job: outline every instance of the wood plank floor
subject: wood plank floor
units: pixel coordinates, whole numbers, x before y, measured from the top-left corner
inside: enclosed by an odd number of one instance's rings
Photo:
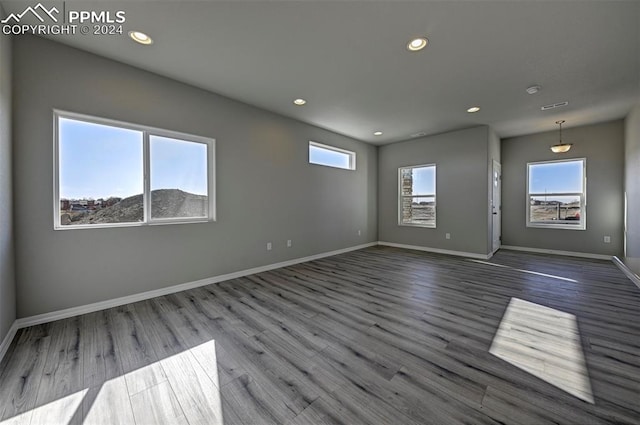
[[[502,251],[486,262],[386,247],[374,247],[20,330],[0,366],[0,424],[223,424],[227,425],[386,424],[640,424],[640,291],[611,262]],[[524,320],[508,306],[519,306],[531,320]],[[571,349],[579,351],[578,360],[572,360]],[[560,344],[575,335],[575,343]],[[564,383],[582,388],[562,389]]]

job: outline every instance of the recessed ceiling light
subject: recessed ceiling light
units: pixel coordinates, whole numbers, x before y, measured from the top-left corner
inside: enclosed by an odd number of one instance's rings
[[[299,98],[297,99],[296,99],[292,102],[296,105],[301,106],[307,103],[305,99]]]
[[[135,41],[141,44],[145,45],[149,45],[153,43],[153,41],[151,37],[146,34],[142,32],[136,31],[130,31],[129,34],[130,38]]]
[[[425,37],[420,37],[412,39],[408,42],[406,48],[410,51],[419,51],[425,48],[426,47],[428,43],[428,39]]]
[[[468,114],[469,113],[474,113],[480,111],[480,107],[476,106],[474,106],[467,109]]]
[[[372,134],[375,136],[380,136],[384,133],[381,131],[376,131]]]

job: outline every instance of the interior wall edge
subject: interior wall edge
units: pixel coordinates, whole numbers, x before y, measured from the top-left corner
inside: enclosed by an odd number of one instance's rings
[[[0,38],[0,98],[0,255],[0,339],[7,338],[11,333],[13,324],[16,318],[17,303],[16,292],[15,247],[15,220],[14,201],[15,195],[14,182],[15,167],[13,165],[14,150],[13,135],[13,102],[14,96],[13,85],[14,75],[13,70],[14,40],[12,36],[3,34]],[[0,18],[5,17],[5,11],[0,4]],[[5,346],[0,346],[1,353]]]
[[[20,329],[19,325],[18,320],[14,320],[8,331],[0,344],[0,363],[1,363],[9,348],[19,328]]]
[[[615,255],[612,259],[612,260],[621,271],[639,288],[640,288],[640,276],[633,272],[621,259],[616,256]]]

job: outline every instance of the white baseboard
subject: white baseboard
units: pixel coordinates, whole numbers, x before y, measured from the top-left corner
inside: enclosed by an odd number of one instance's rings
[[[14,321],[4,338],[0,344],[0,362],[1,362],[10,346],[19,328],[17,321]]]
[[[630,269],[628,267],[625,263],[616,256],[615,255],[612,259],[612,260],[618,267],[636,286],[640,288],[640,277],[636,274]]]
[[[394,247],[406,249],[423,251],[443,254],[457,256],[479,259],[485,260],[490,258],[492,254],[491,255],[466,252],[449,250],[427,247],[394,243],[382,241],[378,241],[378,245]]]
[[[613,259],[611,255],[606,255],[589,253],[568,251],[557,250],[549,249],[544,249],[525,247],[516,246],[502,245],[500,249],[519,251],[550,254],[594,259],[609,260]]]
[[[300,258],[239,271],[158,289],[154,290],[90,304],[22,318],[16,320],[17,329],[89,313],[149,299],[215,283],[289,266],[322,258],[336,255],[377,245],[377,242],[372,242],[351,247]]]

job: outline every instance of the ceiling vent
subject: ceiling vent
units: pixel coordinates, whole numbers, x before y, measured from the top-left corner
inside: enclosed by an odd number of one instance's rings
[[[561,102],[553,104],[546,105],[541,107],[541,110],[544,111],[561,107],[567,106],[570,103],[567,101],[563,101],[565,102]]]

